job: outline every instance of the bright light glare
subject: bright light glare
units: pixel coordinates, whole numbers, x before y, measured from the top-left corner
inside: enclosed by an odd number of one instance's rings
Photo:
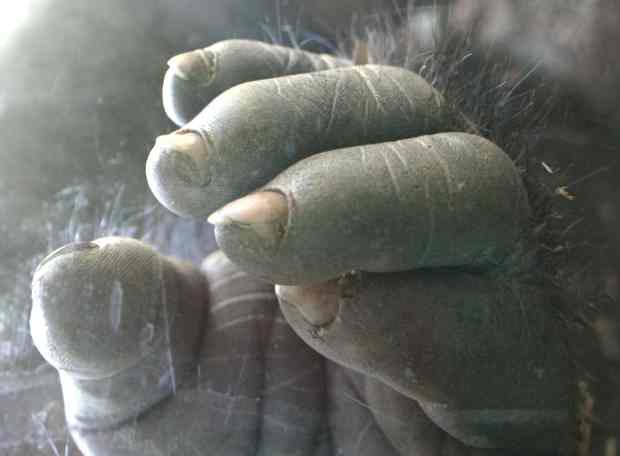
[[[0,0],[0,47],[5,46],[13,34],[26,20],[31,6],[31,0]]]

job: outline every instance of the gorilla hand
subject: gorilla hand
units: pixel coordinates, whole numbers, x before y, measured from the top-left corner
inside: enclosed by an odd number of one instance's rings
[[[42,262],[34,277],[31,326],[35,343],[46,359],[60,371],[67,418],[73,435],[80,449],[87,455],[211,454],[232,455],[256,454],[259,447],[266,454],[291,454],[299,448],[314,448],[319,438],[326,436],[321,420],[323,407],[323,360],[296,336],[278,313],[272,285],[250,278],[236,268],[218,252],[205,260],[204,271],[209,280],[209,292],[204,275],[196,268],[159,255],[145,244],[128,238],[104,238],[90,243],[69,245],[51,254]]]
[[[440,95],[415,74],[392,67],[367,66],[242,83],[218,96],[184,129],[159,139],[147,162],[147,176],[154,193],[166,207],[182,215],[201,216],[229,203],[210,217],[222,250],[243,272],[218,253],[204,267],[211,294],[209,314],[201,334],[207,284],[199,273],[162,258],[135,240],[104,240],[58,252],[45,260],[34,279],[32,327],[37,345],[61,373],[68,418],[82,449],[88,454],[309,454],[440,454],[446,445],[467,455],[466,444],[474,447],[551,450],[571,436],[573,394],[569,357],[543,291],[522,279],[532,264],[523,256],[528,209],[526,194],[512,163],[497,147],[482,138],[462,133],[434,133],[453,130],[457,120]],[[192,85],[197,94],[228,61],[222,50],[211,59],[175,61],[167,76],[167,112],[178,109],[189,115]],[[295,337],[274,306],[272,286],[246,276],[246,271],[275,282],[282,311],[289,324],[313,349],[335,363],[327,362]],[[243,70],[243,80],[322,68],[295,69],[293,53],[269,74]],[[230,67],[241,72],[247,56]],[[260,187],[260,192],[229,202]]]
[[[31,325],[35,342],[48,361],[60,370],[67,417],[75,440],[85,455],[216,454],[220,455],[295,454],[331,455],[336,454],[393,456],[409,454],[497,454],[491,450],[471,450],[432,424],[418,403],[373,377],[357,373],[325,360],[295,335],[278,310],[272,285],[248,276],[218,251],[206,259],[202,269],[209,282],[195,268],[161,256],[143,243],[127,238],[104,238],[91,243],[67,246],[45,258],[36,273],[33,286],[34,302]],[[372,311],[382,304],[368,292],[384,292],[387,285],[398,299],[412,292],[426,297],[425,289],[409,284],[410,274],[390,274],[391,283],[366,281],[367,288],[343,295],[351,310],[342,308],[337,331],[313,327],[290,304],[282,303],[286,316],[303,333],[310,329],[316,338],[310,343],[341,348],[333,351],[351,357],[353,366],[365,359],[376,365],[376,354],[386,355],[385,370],[389,375],[405,355],[392,352],[407,334],[423,344],[420,350],[410,343],[401,346],[419,351],[427,360],[456,371],[441,360],[430,358],[432,331],[414,310],[398,314]],[[317,305],[327,292],[354,290],[351,275],[329,290],[304,288],[305,294],[291,288],[296,306]],[[517,416],[537,438],[550,438],[544,410],[532,408],[525,423]],[[438,337],[455,338],[448,327],[456,317],[434,313]],[[428,414],[453,413],[448,409],[433,412],[432,403],[420,401]],[[449,292],[457,286],[466,291],[473,282],[448,282]],[[455,379],[455,386],[479,394],[483,387],[470,388]],[[510,417],[514,410],[498,410],[492,418]],[[365,331],[350,330],[365,321],[372,322]],[[481,432],[469,428],[463,437],[471,439]],[[475,366],[484,373],[489,372],[484,360]],[[404,378],[417,375],[405,367]],[[377,333],[380,324],[389,329],[384,334]],[[534,441],[511,442],[521,447]],[[483,385],[498,383],[491,377]],[[512,394],[509,384],[505,401]],[[504,331],[510,324],[495,329]]]
[[[530,213],[526,193],[512,161],[498,148],[479,136],[450,132],[464,122],[431,86],[414,74],[399,68],[372,65],[341,68],[292,76],[288,62],[304,60],[305,53],[279,55],[283,48],[260,45],[271,50],[271,79],[261,79],[267,72],[238,49],[243,45],[233,41],[234,53],[224,43],[206,50],[210,60],[191,53],[172,61],[203,70],[193,72],[195,93],[203,93],[214,76],[235,67],[248,81],[222,93],[177,133],[160,138],[147,161],[147,178],[160,202],[181,215],[199,216],[260,187],[259,191],[227,204],[208,218],[216,227],[216,238],[224,253],[244,270],[276,284],[285,318],[308,344],[333,361],[376,378],[418,402],[439,426],[470,445],[496,447],[558,445],[561,425],[571,414],[572,395],[568,355],[543,291],[523,279],[535,267],[527,256],[527,226]],[[190,104],[186,85],[169,96],[177,101],[167,112]],[[187,81],[186,74],[173,65],[166,78]],[[347,277],[350,270],[366,272]]]

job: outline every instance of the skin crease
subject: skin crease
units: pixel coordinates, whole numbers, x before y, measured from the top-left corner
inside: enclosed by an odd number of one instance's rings
[[[33,339],[48,361],[60,371],[68,418],[74,439],[85,455],[148,454],[296,454],[328,455],[339,454],[403,455],[410,454],[519,454],[524,450],[531,454],[571,447],[575,395],[569,358],[550,307],[544,306],[545,294],[516,275],[518,259],[492,272],[436,270],[354,275],[339,279],[335,287],[313,287],[313,293],[298,293],[305,289],[279,288],[281,311],[272,285],[247,274],[219,251],[207,258],[201,268],[208,285],[196,288],[174,284],[195,283],[199,271],[174,268],[164,277],[156,265],[170,262],[123,237],[110,241],[95,241],[98,249],[66,248],[43,262],[33,281]],[[119,329],[147,327],[145,349],[131,354],[113,370]],[[80,338],[95,332],[83,318],[90,306],[104,317],[96,328],[98,345],[77,345]],[[252,208],[233,215],[252,228],[255,219],[279,214]],[[139,293],[141,285],[160,282],[164,291],[153,296]],[[137,381],[152,385],[152,373],[165,391],[131,387]],[[208,314],[201,334],[192,329],[205,310]],[[89,353],[96,350],[99,363],[88,365]],[[320,326],[310,324],[305,317],[318,314]],[[182,346],[198,348],[195,360]],[[227,217],[225,211],[212,219],[216,224]],[[335,294],[338,307],[324,302]],[[201,147],[192,140],[182,147]],[[125,396],[134,398],[128,403],[118,400]],[[315,306],[328,313],[324,319]]]
[[[28,313],[30,306],[30,278],[39,260],[54,249],[74,240],[89,240],[120,233],[146,240],[162,252],[191,260],[197,265],[214,248],[212,229],[201,220],[195,222],[170,215],[168,219],[157,218],[144,230],[129,216],[145,209],[141,199],[146,188],[143,170],[145,156],[157,135],[170,132],[175,128],[166,118],[158,93],[168,57],[224,39],[238,37],[267,39],[258,29],[265,15],[273,11],[275,1],[268,0],[260,18],[250,18],[249,28],[227,22],[214,8],[204,8],[204,1],[186,0],[183,4],[170,0],[160,2],[111,0],[104,2],[24,2],[38,5],[22,30],[4,45],[1,58],[10,70],[2,73],[1,134],[4,143],[0,168],[1,206],[0,276],[1,318],[7,318],[5,293],[9,292],[9,322],[0,333],[0,370],[5,371],[6,341],[26,358],[25,375],[8,384],[20,386],[19,394],[0,393],[0,445],[24,442],[30,449],[17,454],[54,454],[53,441],[59,454],[65,454],[65,445],[77,452],[64,425],[64,412],[56,370],[43,362],[28,333]],[[617,140],[589,128],[602,120],[589,113],[567,127],[553,120],[544,134],[562,142],[544,146],[545,153],[539,157],[557,174],[575,159],[575,165],[563,185],[614,162]],[[616,264],[607,273],[602,269],[608,292],[617,292],[618,223],[613,210],[617,203],[617,176],[602,172],[567,190],[577,198],[567,206],[588,207],[589,214],[581,225],[588,236],[599,216],[609,221],[604,225],[613,238],[601,259]],[[569,66],[570,78],[582,78],[582,86],[601,92],[607,104],[615,106],[618,92],[606,89],[597,75],[620,81],[614,74],[595,61],[583,61],[574,72]],[[508,29],[507,44],[544,53],[545,39],[538,38],[551,28],[531,25],[539,30],[523,41],[523,29]],[[601,58],[616,60],[618,54],[608,51],[615,38],[601,40],[600,28],[595,22],[597,46],[575,46],[574,56],[592,58],[587,49],[600,53]],[[501,11],[481,10],[486,22],[506,24],[496,16],[502,12],[500,4],[543,5],[539,2],[489,1],[465,0],[461,4],[485,4]],[[559,40],[577,36],[572,32],[588,33],[580,17],[575,17]],[[613,403],[618,396],[613,388],[594,403],[596,407]],[[617,319],[607,317],[596,322],[598,327],[617,331]],[[26,388],[41,379],[51,379],[56,392],[48,392],[46,387]],[[174,229],[172,238],[150,234],[164,226]],[[611,337],[604,347],[617,360],[618,346]],[[555,26],[567,16],[546,15],[545,23]],[[164,214],[165,208],[155,209],[156,201],[149,194],[149,213]],[[201,240],[195,231],[178,228],[203,225],[205,235]],[[524,63],[515,71],[518,80],[533,67]],[[246,0],[206,0],[212,3],[245,3],[244,8],[250,6]],[[313,2],[304,2],[304,15],[312,15]],[[529,18],[541,19],[541,11],[535,7]],[[213,22],[220,26],[221,35],[213,36]],[[537,161],[532,169],[548,174]],[[581,10],[589,14],[591,3],[583,3]],[[380,59],[374,62],[401,64],[396,60]],[[291,44],[283,30],[283,39],[275,42]],[[343,34],[350,36],[349,17]],[[314,47],[319,52],[332,52],[329,48]],[[613,14],[602,11],[613,25]],[[101,212],[108,207],[112,208],[109,217]],[[514,54],[501,50],[500,58]],[[614,125],[618,122],[603,119],[602,123]],[[18,310],[14,325],[11,311]],[[295,17],[289,21],[297,32]],[[595,2],[614,6],[614,1]],[[533,73],[540,75],[545,63]],[[377,60],[376,46],[370,53]],[[566,200],[559,194],[555,202]],[[275,19],[269,25],[277,29]]]
[[[454,125],[453,116],[439,93],[415,73],[391,66],[362,65],[249,81],[225,90],[205,107],[197,116],[175,133],[159,137],[147,160],[146,173],[149,184],[160,203],[178,215],[196,217],[208,215],[223,205],[257,188],[288,166],[317,152],[350,146],[381,142],[449,130]],[[173,66],[167,73],[174,73],[176,78],[184,78]],[[239,65],[222,58],[220,64],[228,64],[234,68]],[[193,82],[198,91],[202,82]],[[236,167],[230,167],[228,162],[234,162]]]
[[[186,454],[196,448],[204,454],[292,454],[296,451],[316,455],[351,454],[401,455],[406,454],[440,454],[444,451],[453,451],[457,454],[512,454],[506,450],[467,449],[459,440],[450,437],[434,425],[417,403],[379,382],[324,359],[297,337],[278,309],[272,286],[241,271],[219,251],[205,259],[202,270],[210,282],[209,311],[198,362],[186,370],[180,367],[175,368],[176,382],[172,395],[155,406],[143,404],[144,413],[126,423],[101,420],[100,430],[95,432],[92,425],[73,420],[72,435],[86,455],[141,454]],[[145,358],[121,376],[110,377],[96,372],[77,376],[71,371],[63,371],[63,358],[48,357],[48,361],[61,369],[66,406],[77,402],[81,416],[102,416],[113,402],[118,411],[118,396],[127,394],[126,374],[152,371]],[[38,287],[47,288],[40,281],[65,282],[64,296],[74,296],[73,305],[88,305],[88,279],[73,270],[104,253],[79,250],[52,258],[38,274]],[[47,299],[36,299],[35,308],[55,313],[53,331],[61,341],[68,327],[62,320],[72,317]],[[143,274],[148,281],[153,269],[145,268],[139,251],[129,263],[133,275]],[[129,307],[119,321],[121,327],[143,317],[145,310]],[[134,401],[143,396],[148,399],[152,393],[143,389],[133,393],[133,400],[125,406],[130,415],[135,415]],[[196,321],[201,311],[201,305],[184,311],[188,322]],[[292,309],[286,304],[284,315],[295,328],[303,327],[291,313]],[[117,282],[99,281],[97,285],[103,294]],[[127,290],[132,281],[120,272],[121,288]],[[195,273],[189,269],[172,275],[181,279]],[[117,338],[114,330],[99,338],[104,346],[106,338]],[[118,247],[136,242],[120,238],[115,243]],[[46,336],[35,332],[39,348]],[[69,420],[78,416],[72,407],[68,407]],[[156,309],[161,305],[153,300],[144,302]],[[360,434],[366,439],[363,448],[359,442]],[[126,305],[138,306],[135,298]],[[118,271],[127,270],[121,262]],[[238,379],[231,386],[230,378]],[[141,250],[148,253],[146,244]]]
[[[377,450],[372,454],[381,454],[381,452],[368,443],[371,442],[380,442],[375,445],[380,445],[382,434],[385,439],[388,433],[381,430],[377,431],[372,425],[366,428],[366,423],[364,420],[369,416],[363,414],[364,406],[358,404],[356,409],[347,411],[346,407],[342,407],[343,412],[332,420],[332,427],[337,428],[338,424],[344,432],[342,434],[346,434],[350,432],[351,436],[364,436],[360,441],[359,447],[369,447],[368,452],[373,449]],[[334,402],[338,403],[339,401],[343,403],[347,402],[354,403],[351,399],[358,400],[361,404],[365,404],[372,399],[370,399],[371,395],[370,390],[363,385],[356,384],[355,389],[349,385],[349,389],[340,390],[334,387],[334,393],[332,399]],[[389,413],[397,408],[392,405],[387,405],[383,407],[376,406],[378,402],[382,406],[384,402],[392,404],[385,399],[381,400],[373,399],[375,403],[374,409],[379,411],[378,413],[372,416],[381,415],[385,420],[385,415],[389,415]],[[230,376],[233,380],[228,382],[222,381],[220,390],[227,391],[227,387],[234,385],[234,382],[237,378],[238,371],[231,369]],[[340,378],[337,373],[333,373],[330,369],[328,373],[330,379],[335,379],[333,385]],[[348,429],[342,424],[352,420],[352,417],[355,417],[355,423],[357,427],[354,427],[352,423]],[[358,442],[352,437],[349,446],[352,453]],[[426,428],[422,425],[420,435],[424,435],[428,432],[423,429],[437,429],[433,425]],[[392,442],[388,445],[397,446],[393,442],[394,437],[391,436],[387,438]],[[334,441],[340,441],[344,438],[340,435],[334,438]],[[135,124],[141,124],[143,120],[137,119]],[[403,433],[407,434],[407,428],[403,426]],[[339,447],[345,448],[348,445],[343,444]],[[407,402],[401,400],[400,402],[396,401],[401,404]],[[195,452],[188,450],[189,455]],[[196,46],[203,44],[201,43],[195,43]],[[402,398],[402,395],[398,395],[397,398]],[[256,292],[263,293],[260,289]],[[379,419],[375,417],[375,421],[379,421]],[[151,89],[152,94],[156,92]],[[62,447],[59,447],[60,451],[62,452]],[[368,432],[361,432],[366,429]],[[429,430],[428,434],[433,434]],[[107,136],[116,136],[114,134]],[[135,148],[135,145],[132,149],[132,152]],[[190,49],[190,47],[182,49]],[[353,381],[348,382],[353,384]],[[143,58],[147,61],[146,57]],[[159,67],[157,69],[159,73]],[[164,57],[162,64],[165,59]],[[415,416],[414,412],[412,415]]]

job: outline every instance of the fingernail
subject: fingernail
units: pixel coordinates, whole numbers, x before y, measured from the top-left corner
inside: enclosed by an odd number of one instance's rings
[[[149,155],[146,165],[147,180],[152,191],[159,201],[169,209],[178,214],[184,216],[202,215],[199,208],[204,202],[203,188],[210,183],[210,176],[207,164],[209,154],[204,139],[197,133],[189,131],[175,133],[158,137],[154,146]]]
[[[323,326],[333,321],[336,317],[338,313],[340,301],[340,291],[336,282],[331,281],[315,285],[305,286],[292,286],[276,285],[276,293],[280,299],[293,306],[296,307],[306,321],[315,326]]]
[[[231,202],[209,216],[208,221],[215,226],[236,225],[245,228],[250,228],[263,238],[272,240],[279,239],[284,235],[288,218],[288,203],[286,198],[283,194],[273,191],[260,191]]]
[[[192,132],[176,133],[157,137],[155,145],[149,155],[149,160],[153,157],[152,164],[154,172],[159,175],[159,179],[164,181],[164,185],[171,186],[182,183],[189,185],[202,186],[208,183],[209,175],[205,171],[204,164],[209,157],[203,139],[199,134]]]
[[[215,73],[215,57],[213,52],[203,49],[196,50],[180,54],[172,58],[167,62],[169,67],[173,70],[178,77],[185,80],[191,80],[206,84],[211,81]]]
[[[36,269],[34,274],[35,276],[48,264],[53,260],[64,255],[65,255],[81,251],[96,249],[100,246],[92,242],[75,242],[64,246],[57,249],[46,256],[39,264]]]

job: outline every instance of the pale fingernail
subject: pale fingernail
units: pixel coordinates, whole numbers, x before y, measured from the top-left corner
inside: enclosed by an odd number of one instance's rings
[[[254,193],[229,203],[209,216],[208,221],[215,226],[236,225],[242,227],[251,229],[263,238],[270,239],[279,239],[283,236],[288,218],[288,203],[286,198],[283,194],[273,191],[263,191]]]
[[[340,290],[338,284],[334,281],[330,281],[314,285],[306,286],[292,286],[276,285],[276,293],[280,299],[297,308],[307,322],[315,326],[323,326],[333,321],[336,317],[338,313],[340,302]]]
[[[90,250],[99,248],[99,246],[92,242],[75,242],[64,246],[57,249],[49,254],[40,262],[35,271],[34,275],[37,276],[44,267],[49,264],[55,259],[65,255],[86,250]]]
[[[202,83],[206,83],[210,82],[214,75],[215,69],[215,58],[212,52],[204,49],[196,50],[180,54],[170,59],[167,63],[177,76],[185,80],[193,80]]]
[[[185,153],[190,154],[194,154],[203,150],[203,139],[198,133],[191,131],[180,131],[174,133],[160,136],[156,138],[155,147],[158,147]]]
[[[175,133],[158,137],[154,146],[149,155],[146,165],[146,174],[149,185],[153,193],[162,204],[177,214],[184,216],[203,215],[199,212],[204,201],[204,187],[210,183],[210,175],[207,164],[209,154],[205,143],[201,135],[191,131],[179,133]]]

